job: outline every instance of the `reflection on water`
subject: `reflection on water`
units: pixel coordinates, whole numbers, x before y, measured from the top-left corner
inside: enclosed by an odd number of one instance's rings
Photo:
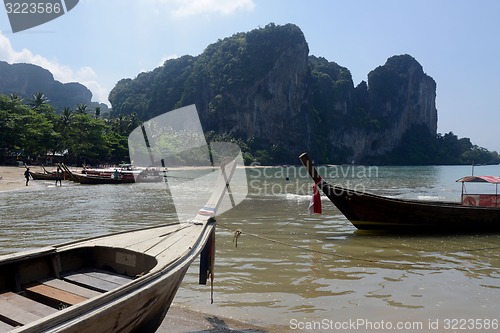
[[[248,171],[250,195],[241,205],[218,218],[216,271],[214,304],[210,305],[209,287],[197,285],[197,263],[191,267],[174,302],[217,315],[227,315],[259,324],[288,326],[291,320],[314,320],[329,319],[339,321],[359,318],[376,321],[419,321],[426,324],[431,320],[450,318],[498,319],[498,300],[500,296],[500,235],[407,235],[398,235],[357,231],[330,202],[323,197],[323,215],[307,215],[311,182],[294,169],[271,168],[265,172],[255,169]],[[142,184],[87,186],[65,184],[62,188],[48,187],[48,182],[38,190],[0,193],[0,253],[6,253],[104,233],[161,223],[176,217],[163,184]],[[349,181],[351,185],[361,184],[372,192],[399,197],[459,201],[461,187],[455,180],[471,172],[469,167],[379,167],[377,177],[331,178],[332,182],[343,184]],[[476,168],[476,174],[500,174],[498,167]],[[235,248],[233,232],[238,229],[243,232]]]

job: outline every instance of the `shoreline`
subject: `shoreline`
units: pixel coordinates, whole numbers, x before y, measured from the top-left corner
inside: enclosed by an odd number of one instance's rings
[[[25,184],[25,179],[24,175],[25,167],[13,166],[0,166],[0,192],[4,192],[17,190],[26,189],[30,187],[39,187],[39,185],[30,178],[29,184],[27,187]],[[41,172],[44,170],[40,167],[34,166],[29,166],[30,170],[36,172]]]
[[[265,327],[253,325],[236,319],[214,315],[207,312],[200,312],[175,304],[175,299],[168,311],[166,316],[157,331],[157,333],[169,333],[173,332],[180,333],[226,333],[230,332],[237,333],[288,333],[292,331],[288,327],[274,326]],[[294,332],[301,332],[299,329]]]
[[[25,180],[24,176],[25,166],[0,166],[0,192],[4,192],[18,190],[27,189],[30,187],[38,187],[41,185],[34,182],[31,178],[27,187],[25,184]],[[257,166],[245,166],[244,168],[249,170],[254,169],[262,169],[274,166],[263,166],[259,165]],[[32,172],[43,172],[43,168],[40,166],[28,166]],[[200,167],[185,167],[181,168],[169,168],[173,171],[189,170],[198,168]],[[47,167],[48,171],[52,170],[54,167]]]

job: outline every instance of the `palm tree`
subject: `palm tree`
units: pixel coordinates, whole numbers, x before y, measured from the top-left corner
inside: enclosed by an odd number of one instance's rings
[[[10,100],[14,102],[18,102],[20,105],[23,101],[23,98],[19,95],[15,93],[11,93],[10,96]]]
[[[56,129],[60,135],[60,139],[57,144],[56,150],[63,152],[69,149],[71,138],[70,140],[71,132],[71,127],[73,120],[74,114],[69,107],[65,107],[60,114],[56,124]]]
[[[63,131],[70,125],[73,115],[70,109],[71,108],[65,107],[62,111],[60,117],[59,123],[61,127],[61,132],[65,132]]]
[[[98,105],[95,109],[95,118],[98,119],[100,117],[101,113],[101,107],[99,106]]]
[[[38,92],[31,96],[33,97],[29,104],[31,105],[32,109],[35,109],[45,104],[48,104],[49,100],[43,93],[39,92]]]
[[[77,105],[76,112],[79,114],[85,114],[87,110],[88,105],[84,104],[81,103]]]

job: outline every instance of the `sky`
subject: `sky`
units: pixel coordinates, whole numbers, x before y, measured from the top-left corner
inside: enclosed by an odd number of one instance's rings
[[[93,100],[109,104],[107,96],[118,80],[125,78],[135,78],[139,73],[153,70],[169,59],[187,55],[200,55],[208,45],[239,32],[247,32],[271,23],[280,24],[294,23],[301,28],[309,45],[310,55],[323,57],[349,69],[356,85],[367,78],[368,72],[385,63],[392,55],[411,54],[423,67],[424,71],[437,82],[438,132],[443,134],[451,131],[460,137],[468,137],[475,144],[500,153],[500,1],[494,0],[213,0],[80,0],[75,8],[54,20],[28,30],[13,33],[5,9],[0,7],[0,59],[9,63],[33,63],[50,70],[60,82],[81,82],[93,92]]]

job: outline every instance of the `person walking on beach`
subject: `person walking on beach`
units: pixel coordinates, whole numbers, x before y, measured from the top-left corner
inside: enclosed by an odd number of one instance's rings
[[[26,185],[27,187],[29,182],[30,176],[30,170],[28,167],[24,173],[24,175],[26,179]]]
[[[60,167],[58,167],[56,171],[56,181],[55,186],[57,186],[58,181],[61,187],[62,185],[62,171]]]

